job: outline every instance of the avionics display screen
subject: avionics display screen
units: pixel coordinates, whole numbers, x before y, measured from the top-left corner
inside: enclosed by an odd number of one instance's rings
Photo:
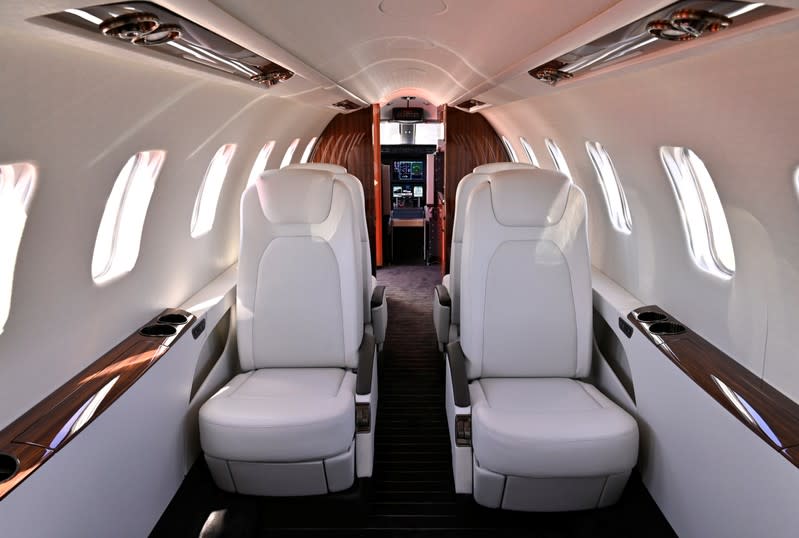
[[[395,177],[399,180],[424,180],[424,165],[423,161],[395,161],[394,164]]]

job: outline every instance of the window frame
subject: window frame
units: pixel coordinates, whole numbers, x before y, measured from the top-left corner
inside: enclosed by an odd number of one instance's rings
[[[276,140],[272,140],[262,146],[254,162],[249,175],[247,183],[245,188],[255,183],[255,182],[267,168],[269,160],[276,144]]]
[[[521,144],[527,155],[528,159],[533,166],[540,168],[540,164],[538,159],[532,147],[525,137],[521,136],[519,138]]]
[[[586,141],[585,146],[604,196],[611,224],[616,231],[629,235],[632,231],[632,221],[627,198],[617,172],[610,156],[601,143],[594,141]]]
[[[312,137],[306,146],[301,156],[299,163],[304,164],[308,162],[312,154],[316,144],[319,138],[315,136],[316,137]]]
[[[551,138],[545,138],[545,143],[556,170],[564,174],[572,180],[572,176],[568,163],[559,145]]]
[[[144,226],[154,190],[167,155],[166,150],[146,150],[135,153],[127,160],[118,174],[107,199],[96,235],[91,264],[91,276],[94,283],[99,286],[107,284],[120,278],[134,269],[140,252]]]
[[[291,164],[291,161],[296,150],[300,142],[300,138],[295,138],[290,144],[287,149],[281,161],[280,169],[282,169]]]
[[[512,162],[517,163],[519,162],[518,156],[515,150],[508,139],[503,135],[501,137],[502,142],[505,147],[507,152],[510,157]]]
[[[711,175],[701,158],[690,148],[678,146],[661,146],[660,151],[661,161],[675,195],[691,257],[698,268],[724,280],[731,279],[736,272],[734,247],[727,217]]]
[[[237,144],[229,143],[221,146],[214,155],[206,169],[204,177],[197,194],[192,215],[191,228],[191,237],[196,239],[208,234],[213,228],[219,200],[232,162],[237,150]]]
[[[38,185],[38,170],[33,162],[14,162],[16,163],[0,164],[0,224],[2,229],[0,237],[0,335],[2,334],[10,317],[13,292],[14,276],[20,247],[22,243],[31,205]]]

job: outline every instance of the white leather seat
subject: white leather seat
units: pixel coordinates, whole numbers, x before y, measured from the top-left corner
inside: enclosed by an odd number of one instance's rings
[[[376,375],[376,346],[373,335],[365,332],[362,303],[361,244],[350,189],[340,176],[324,169],[281,169],[266,172],[245,191],[241,202],[241,241],[237,295],[237,339],[241,372],[200,408],[200,441],[216,484],[224,490],[257,495],[311,495],[348,489],[357,477],[371,476],[377,394]]]
[[[285,462],[319,460],[344,453],[349,449],[355,433],[354,408],[355,375],[343,369],[325,368],[269,368],[239,374],[227,385],[227,389],[215,397],[214,404],[204,409],[203,418],[205,434],[204,450],[208,453],[227,460]],[[285,404],[291,400],[291,407]]]
[[[524,170],[537,169],[534,165],[525,163],[503,162],[483,164],[473,169],[473,173],[467,175],[459,182],[456,192],[452,239],[450,251],[450,272],[442,277],[442,284],[434,289],[433,310],[434,322],[440,351],[444,351],[446,344],[458,339],[460,311],[459,307],[460,297],[460,275],[461,253],[464,225],[464,215],[468,198],[474,188],[487,179],[486,175],[498,171],[519,169]]]
[[[460,341],[448,344],[446,395],[456,489],[460,493],[472,493],[481,505],[517,510],[544,511],[577,510],[609,505],[617,500],[637,459],[638,429],[634,419],[583,379],[590,373],[592,346],[592,298],[586,224],[585,195],[562,173],[530,168],[490,172],[472,191],[466,203],[461,264]]]
[[[480,466],[498,474],[528,477],[556,476],[563,477],[577,477],[628,472],[634,465],[637,446],[636,429],[629,416],[619,412],[617,407],[593,386],[577,380],[558,378],[496,378],[473,381],[469,386],[472,408],[474,452],[480,455]]]
[[[367,331],[371,331],[374,335],[378,345],[378,349],[382,349],[387,328],[387,301],[385,295],[385,286],[378,285],[375,277],[372,272],[371,251],[365,209],[365,199],[363,186],[360,180],[347,172],[345,167],[329,163],[322,163],[310,162],[293,164],[285,167],[289,169],[309,169],[329,171],[333,173],[349,187],[353,198],[353,206],[358,224],[362,251],[361,255],[363,274],[363,280],[365,284],[363,297],[364,303],[364,318],[367,325]]]

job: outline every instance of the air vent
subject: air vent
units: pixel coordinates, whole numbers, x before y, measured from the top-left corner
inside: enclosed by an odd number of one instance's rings
[[[561,82],[630,58],[663,50],[700,37],[716,33],[733,25],[738,27],[760,19],[788,11],[788,9],[769,6],[762,3],[751,3],[732,0],[682,0],[625,26],[529,71],[530,76],[553,86]]]
[[[44,16],[42,19],[66,24],[105,38],[147,49],[207,68],[214,69],[259,85],[265,89],[292,78],[293,72],[199,25],[156,4],[148,2],[126,2],[67,10]]]
[[[481,107],[486,105],[486,103],[475,99],[469,99],[456,105],[457,107],[467,111],[477,107]]]
[[[332,104],[331,106],[338,109],[350,111],[355,110],[362,108],[361,106],[348,99],[346,99]]]

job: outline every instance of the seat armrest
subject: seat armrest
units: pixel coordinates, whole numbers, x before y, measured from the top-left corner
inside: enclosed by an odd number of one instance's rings
[[[356,381],[356,395],[367,395],[371,393],[373,369],[376,349],[376,344],[374,336],[368,333],[364,333],[361,345],[358,351],[358,365]]]
[[[451,298],[448,289],[442,284],[435,285],[433,303],[433,319],[438,343],[439,351],[445,351],[445,346],[450,340],[449,336],[451,319]]]
[[[451,298],[448,290],[443,284],[439,284],[435,286],[435,290],[436,296],[438,301],[441,306],[451,307]]]
[[[386,286],[382,285],[376,285],[373,289],[371,297],[371,308],[378,308],[384,303]]]
[[[375,285],[372,292],[370,303],[371,313],[370,311],[372,328],[378,350],[382,350],[387,328],[387,301],[385,292],[386,287],[382,285]]]
[[[466,370],[466,360],[459,341],[447,345],[445,388],[445,402],[452,460],[453,477],[456,493],[472,493],[473,489],[472,415],[468,381]]]
[[[447,355],[452,386],[454,403],[457,407],[464,408],[470,407],[470,398],[468,382],[466,371],[466,358],[461,347],[460,342],[452,342],[447,347]]]

